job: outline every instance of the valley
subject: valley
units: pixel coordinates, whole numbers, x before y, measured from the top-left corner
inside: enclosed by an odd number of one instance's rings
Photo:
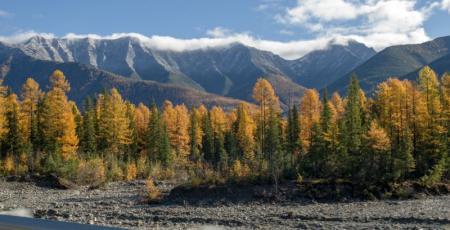
[[[4,1],[0,6],[0,229],[78,230],[103,229],[439,229],[450,230],[450,26],[450,0],[290,0],[222,1],[124,0],[104,1],[82,0],[70,1],[39,0],[33,1]]]

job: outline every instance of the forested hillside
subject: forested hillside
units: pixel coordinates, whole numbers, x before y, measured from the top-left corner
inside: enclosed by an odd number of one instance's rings
[[[279,99],[271,84],[267,80],[259,79],[253,89],[253,98],[258,104],[258,108],[242,103],[231,111],[226,111],[220,107],[213,107],[209,110],[204,106],[188,108],[183,104],[174,104],[167,100],[161,108],[155,105],[148,107],[141,103],[137,105],[123,99],[119,91],[114,88],[93,98],[86,99],[81,109],[66,97],[71,88],[63,72],[57,70],[49,77],[50,88],[46,91],[41,90],[39,84],[31,78],[27,79],[18,96],[5,87],[1,90],[0,104],[1,174],[18,175],[30,173],[53,174],[77,183],[100,183],[113,180],[132,180],[136,178],[173,177],[182,171],[188,173],[192,181],[214,183],[229,181],[248,181],[259,180],[277,183],[283,179],[324,179],[332,181],[347,181],[369,187],[371,185],[415,180],[424,185],[431,185],[449,179],[450,109],[450,75],[445,75],[439,80],[432,68],[424,67],[420,72],[416,82],[391,78],[379,84],[373,98],[367,98],[360,88],[357,78],[353,77],[349,83],[346,96],[342,97],[337,93],[320,95],[315,89],[307,90],[299,103],[292,106],[286,116],[282,116]]]

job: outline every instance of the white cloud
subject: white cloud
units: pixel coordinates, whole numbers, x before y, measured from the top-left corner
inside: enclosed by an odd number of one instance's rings
[[[212,29],[207,31],[206,34],[209,36],[217,38],[224,37],[225,37],[231,33],[232,32],[228,29],[221,27],[216,27]]]
[[[355,6],[343,0],[298,0],[298,4],[297,6],[286,11],[286,15],[283,19],[287,22],[295,24],[302,24],[307,22],[312,19],[318,19],[322,21],[343,20],[356,18],[358,13]]]
[[[388,46],[407,43],[417,43],[429,40],[429,38],[425,32],[423,24],[438,4],[435,2],[428,2],[421,8],[417,8],[417,0],[315,0],[297,0],[296,6],[292,8],[286,9],[284,13],[275,17],[278,22],[292,26],[299,26],[306,29],[311,33],[319,37],[337,36],[340,37],[350,37],[373,47],[378,50],[382,49]],[[442,7],[444,7],[446,2],[450,4],[450,0],[443,0]]]
[[[7,17],[11,15],[9,12],[5,11],[0,9],[0,17]]]
[[[148,37],[137,33],[119,33],[103,36],[95,34],[85,34],[83,35],[70,33],[59,38],[66,39],[82,39],[86,38],[95,39],[117,39],[125,37],[133,37],[149,48],[161,50],[171,50],[177,52],[220,47],[224,47],[234,43],[239,43],[262,50],[270,51],[287,59],[294,59],[302,57],[305,54],[314,50],[325,49],[329,44],[334,43],[345,44],[351,37],[336,37],[320,38],[308,40],[295,40],[284,42],[262,39],[254,37],[246,33],[239,33],[229,34],[223,37],[207,37],[188,39],[180,39],[168,36],[152,36]],[[0,36],[0,41],[12,44],[16,44],[24,42],[34,36],[42,36],[46,38],[58,38],[54,34],[44,33],[38,33],[31,31],[5,37]]]
[[[0,42],[11,43],[11,44],[20,43],[25,41],[29,39],[34,36],[40,36],[46,38],[53,38],[57,37],[53,34],[49,33],[39,33],[32,31],[28,31],[26,32],[22,32],[8,36],[0,36]]]
[[[450,14],[450,0],[442,0],[441,7],[442,9],[447,10]]]

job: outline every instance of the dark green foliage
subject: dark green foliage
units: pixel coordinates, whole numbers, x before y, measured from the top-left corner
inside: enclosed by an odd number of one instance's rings
[[[282,145],[282,140],[279,114],[272,109],[270,109],[267,127],[265,134],[266,134],[264,150],[265,156],[268,162],[269,166],[269,172],[275,183],[278,183],[278,180],[282,171],[282,165],[284,161]]]
[[[330,106],[328,103],[328,96],[327,91],[324,92],[322,103],[323,107],[320,120],[321,129],[323,133],[329,133],[332,125],[332,114]]]
[[[224,139],[220,134],[216,133],[214,135],[214,155],[213,164],[214,166],[219,168],[223,168],[227,166],[228,156],[228,155],[225,149],[224,143]]]
[[[207,114],[203,116],[202,123],[202,129],[203,133],[202,142],[202,151],[204,160],[208,163],[214,165],[216,164],[216,159],[214,145],[214,140],[213,133],[210,116],[211,115]]]
[[[412,155],[412,141],[408,134],[408,130],[409,129],[405,128],[404,133],[400,139],[398,145],[395,149],[392,154],[393,159],[392,176],[392,180],[404,180],[409,173],[414,169],[415,165],[414,159]]]
[[[312,137],[310,149],[308,153],[304,158],[304,162],[302,163],[302,167],[305,175],[316,178],[322,176],[321,170],[323,170],[324,163],[327,152],[324,152],[323,142],[323,137],[321,127],[318,123],[314,123],[312,130]]]
[[[302,149],[302,146],[300,136],[300,124],[298,111],[296,106],[295,105],[291,108],[290,108],[288,112],[286,136],[285,141],[286,139],[286,150],[288,155],[288,159],[290,159],[290,163],[291,169],[293,169],[297,166],[298,160],[300,157]]]
[[[199,161],[201,157],[201,153],[199,147],[199,145],[197,137],[199,131],[198,129],[198,125],[196,115],[194,112],[192,112],[190,118],[190,126],[189,130],[190,142],[190,159],[193,161]]]
[[[1,146],[4,148],[2,152],[10,154],[17,160],[24,149],[24,141],[22,137],[20,132],[19,121],[19,113],[17,104],[11,104],[7,102],[7,106],[6,119],[6,127],[8,131],[3,143]]]
[[[162,121],[161,128],[161,133],[159,139],[160,139],[159,150],[158,159],[162,164],[163,166],[168,167],[170,166],[173,161],[174,157],[171,149],[167,130],[167,126],[164,121]]]
[[[161,162],[164,166],[168,166],[173,159],[172,155],[167,131],[167,127],[162,117],[161,113],[158,109],[154,103],[151,109],[151,115],[149,123],[148,142],[147,151],[148,149],[148,156],[151,162]]]
[[[431,186],[441,181],[443,176],[449,171],[449,164],[448,153],[444,153],[438,163],[434,165],[432,169],[430,169],[426,175],[421,178],[420,179],[421,184],[425,186]]]
[[[327,93],[325,93],[323,97],[323,106],[319,123],[314,124],[313,129],[313,135],[312,139],[311,148],[305,160],[310,164],[312,175],[314,177],[318,177],[327,178],[333,176],[332,171],[334,164],[332,156],[333,155],[332,142],[331,137],[332,139],[332,114],[330,106],[328,103]]]
[[[234,133],[231,131],[227,131],[226,133],[225,131],[224,144],[224,145],[226,153],[228,153],[228,164],[232,163],[234,160],[239,159],[236,157],[238,157],[236,153],[238,152],[238,149],[236,139]]]
[[[362,114],[361,110],[362,108],[359,95],[360,87],[356,76],[353,76],[351,80],[350,84],[348,88],[347,97],[348,101],[345,109],[344,120],[345,123],[344,128],[345,131],[344,136],[344,140],[349,152],[356,155],[359,151],[361,143],[362,129],[362,122],[361,120]]]
[[[88,97],[85,102],[85,110],[82,125],[82,133],[80,141],[81,143],[80,147],[82,151],[88,154],[89,155],[93,154],[97,152],[97,130],[96,128],[97,124],[96,112],[93,100],[89,97]]]
[[[129,121],[129,129],[131,133],[130,138],[130,144],[127,145],[128,158],[135,159],[137,159],[138,147],[138,138],[137,127],[134,110],[132,109],[132,105],[131,103],[127,103],[127,117]]]
[[[352,177],[357,177],[361,160],[361,152],[360,152],[362,133],[362,120],[361,122],[362,114],[362,107],[359,95],[360,87],[356,76],[353,76],[347,91],[347,104],[345,108],[344,117],[344,122],[342,134],[342,145],[349,156],[347,166]]]

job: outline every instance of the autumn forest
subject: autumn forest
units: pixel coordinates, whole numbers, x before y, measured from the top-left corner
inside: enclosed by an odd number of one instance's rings
[[[361,90],[356,75],[349,83],[345,96],[310,89],[306,90],[299,104],[294,104],[283,110],[280,106],[277,94],[268,81],[262,78],[258,80],[253,89],[254,104],[244,103],[229,111],[218,107],[207,108],[203,106],[188,108],[184,104],[176,105],[167,100],[161,108],[148,99],[149,107],[142,103],[136,105],[124,100],[117,89],[106,90],[102,93],[88,99],[79,107],[66,96],[71,88],[62,71],[56,70],[50,77],[49,91],[44,92],[32,78],[28,79],[17,95],[5,87],[1,87],[0,106],[0,173],[7,175],[42,174],[53,174],[77,184],[103,183],[109,181],[175,177],[184,172],[193,184],[253,181],[265,181],[276,184],[284,180],[296,180],[317,179],[331,181],[351,181],[369,186],[373,184],[394,183],[413,180],[427,186],[449,179],[450,119],[450,75],[437,76],[431,68],[424,67],[415,81],[392,78],[378,85],[373,95],[367,95]]]

